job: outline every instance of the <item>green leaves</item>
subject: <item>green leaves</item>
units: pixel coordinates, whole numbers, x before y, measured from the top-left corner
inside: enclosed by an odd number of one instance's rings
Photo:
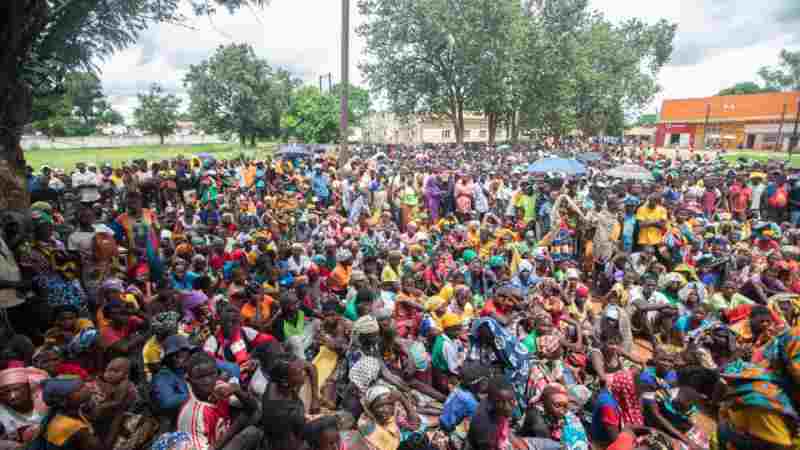
[[[292,97],[292,102],[288,110],[281,118],[281,126],[285,138],[296,138],[305,143],[331,143],[340,141],[340,98],[342,85],[335,85],[330,93],[322,93],[315,87],[308,86],[302,87],[295,91]],[[350,85],[349,94],[349,120],[352,126],[358,126],[370,110],[369,94],[366,90]]]
[[[279,135],[280,114],[287,108],[290,101],[291,89],[298,84],[285,70],[275,70],[263,59],[256,56],[251,46],[243,43],[219,47],[209,59],[198,65],[191,66],[184,80],[185,85],[189,88],[191,103],[190,112],[201,128],[210,133],[217,133],[229,136],[234,134],[239,136],[242,141],[249,139],[254,144],[256,137],[269,137]]]
[[[791,52],[785,49],[780,52],[781,60],[777,67],[762,67],[757,74],[766,82],[766,89],[773,91],[785,91],[800,90],[800,51]]]
[[[162,144],[165,136],[173,134],[176,128],[181,100],[176,96],[172,94],[165,94],[162,87],[157,84],[153,84],[147,94],[138,94],[139,105],[134,111],[134,116],[137,127],[159,136]]]
[[[635,112],[651,102],[658,89],[655,77],[670,58],[676,26],[663,20],[650,25],[636,18],[617,24],[609,22],[602,14],[589,10],[588,0],[569,0],[527,1],[522,9],[518,1],[449,0],[361,0],[358,5],[368,21],[357,31],[367,40],[366,61],[361,67],[372,89],[384,95],[394,113],[403,114],[428,113],[449,116],[458,136],[463,128],[463,110],[482,112],[494,123],[508,122],[516,127],[517,111],[528,134],[545,133],[567,134],[578,127],[590,134],[602,132],[611,125],[617,128],[624,113]]]

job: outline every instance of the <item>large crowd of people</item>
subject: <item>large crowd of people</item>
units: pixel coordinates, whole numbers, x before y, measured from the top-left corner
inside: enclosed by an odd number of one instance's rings
[[[592,152],[576,144],[565,152],[537,146],[356,146],[348,161],[334,152],[219,161],[208,155],[163,161],[137,161],[118,167],[77,165],[73,173],[43,167],[29,175],[30,211],[0,213],[0,449],[159,450],[493,450],[674,449],[765,450],[798,448],[800,353],[800,177],[784,164],[721,160],[715,157],[669,158],[652,150],[600,148]],[[570,170],[541,173],[528,166],[551,153],[577,161]],[[636,169],[609,177],[608,170],[623,165]]]

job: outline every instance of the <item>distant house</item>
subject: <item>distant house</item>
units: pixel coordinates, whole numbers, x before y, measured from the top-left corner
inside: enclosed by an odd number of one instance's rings
[[[106,136],[121,136],[129,134],[129,130],[127,126],[123,125],[102,124],[97,126],[99,133]]]
[[[184,136],[195,134],[195,123],[192,121],[180,121],[180,120],[176,122],[176,130],[174,134]]]
[[[738,148],[763,149],[788,149],[795,130],[795,124],[800,116],[800,92],[777,92],[745,95],[720,96],[664,101],[658,123],[655,141],[657,146],[677,148],[717,146],[729,149]]]

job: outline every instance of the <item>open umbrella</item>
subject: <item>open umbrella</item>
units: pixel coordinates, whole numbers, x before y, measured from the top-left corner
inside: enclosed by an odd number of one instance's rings
[[[579,161],[590,162],[594,162],[599,161],[603,159],[603,154],[599,152],[589,152],[585,153],[579,153],[576,157]]]
[[[307,145],[303,144],[282,144],[276,154],[278,156],[286,158],[309,157],[313,157],[313,152]]]
[[[651,172],[647,169],[641,166],[633,164],[623,164],[607,171],[606,175],[610,177],[626,180],[632,180],[650,182],[654,181],[654,178]]]
[[[586,166],[578,161],[573,159],[557,158],[545,158],[529,165],[527,169],[528,173],[532,174],[539,173],[560,172],[569,175],[578,175],[587,174]]]
[[[507,144],[504,144],[497,147],[497,150],[506,151],[504,150],[509,150],[512,148],[511,145]]]

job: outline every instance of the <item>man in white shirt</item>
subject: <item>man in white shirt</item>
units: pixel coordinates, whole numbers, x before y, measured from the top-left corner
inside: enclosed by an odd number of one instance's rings
[[[80,162],[76,164],[77,172],[73,173],[72,178],[72,187],[78,190],[80,201],[85,204],[91,204],[100,200],[99,185],[97,174],[87,171],[85,163]]]

